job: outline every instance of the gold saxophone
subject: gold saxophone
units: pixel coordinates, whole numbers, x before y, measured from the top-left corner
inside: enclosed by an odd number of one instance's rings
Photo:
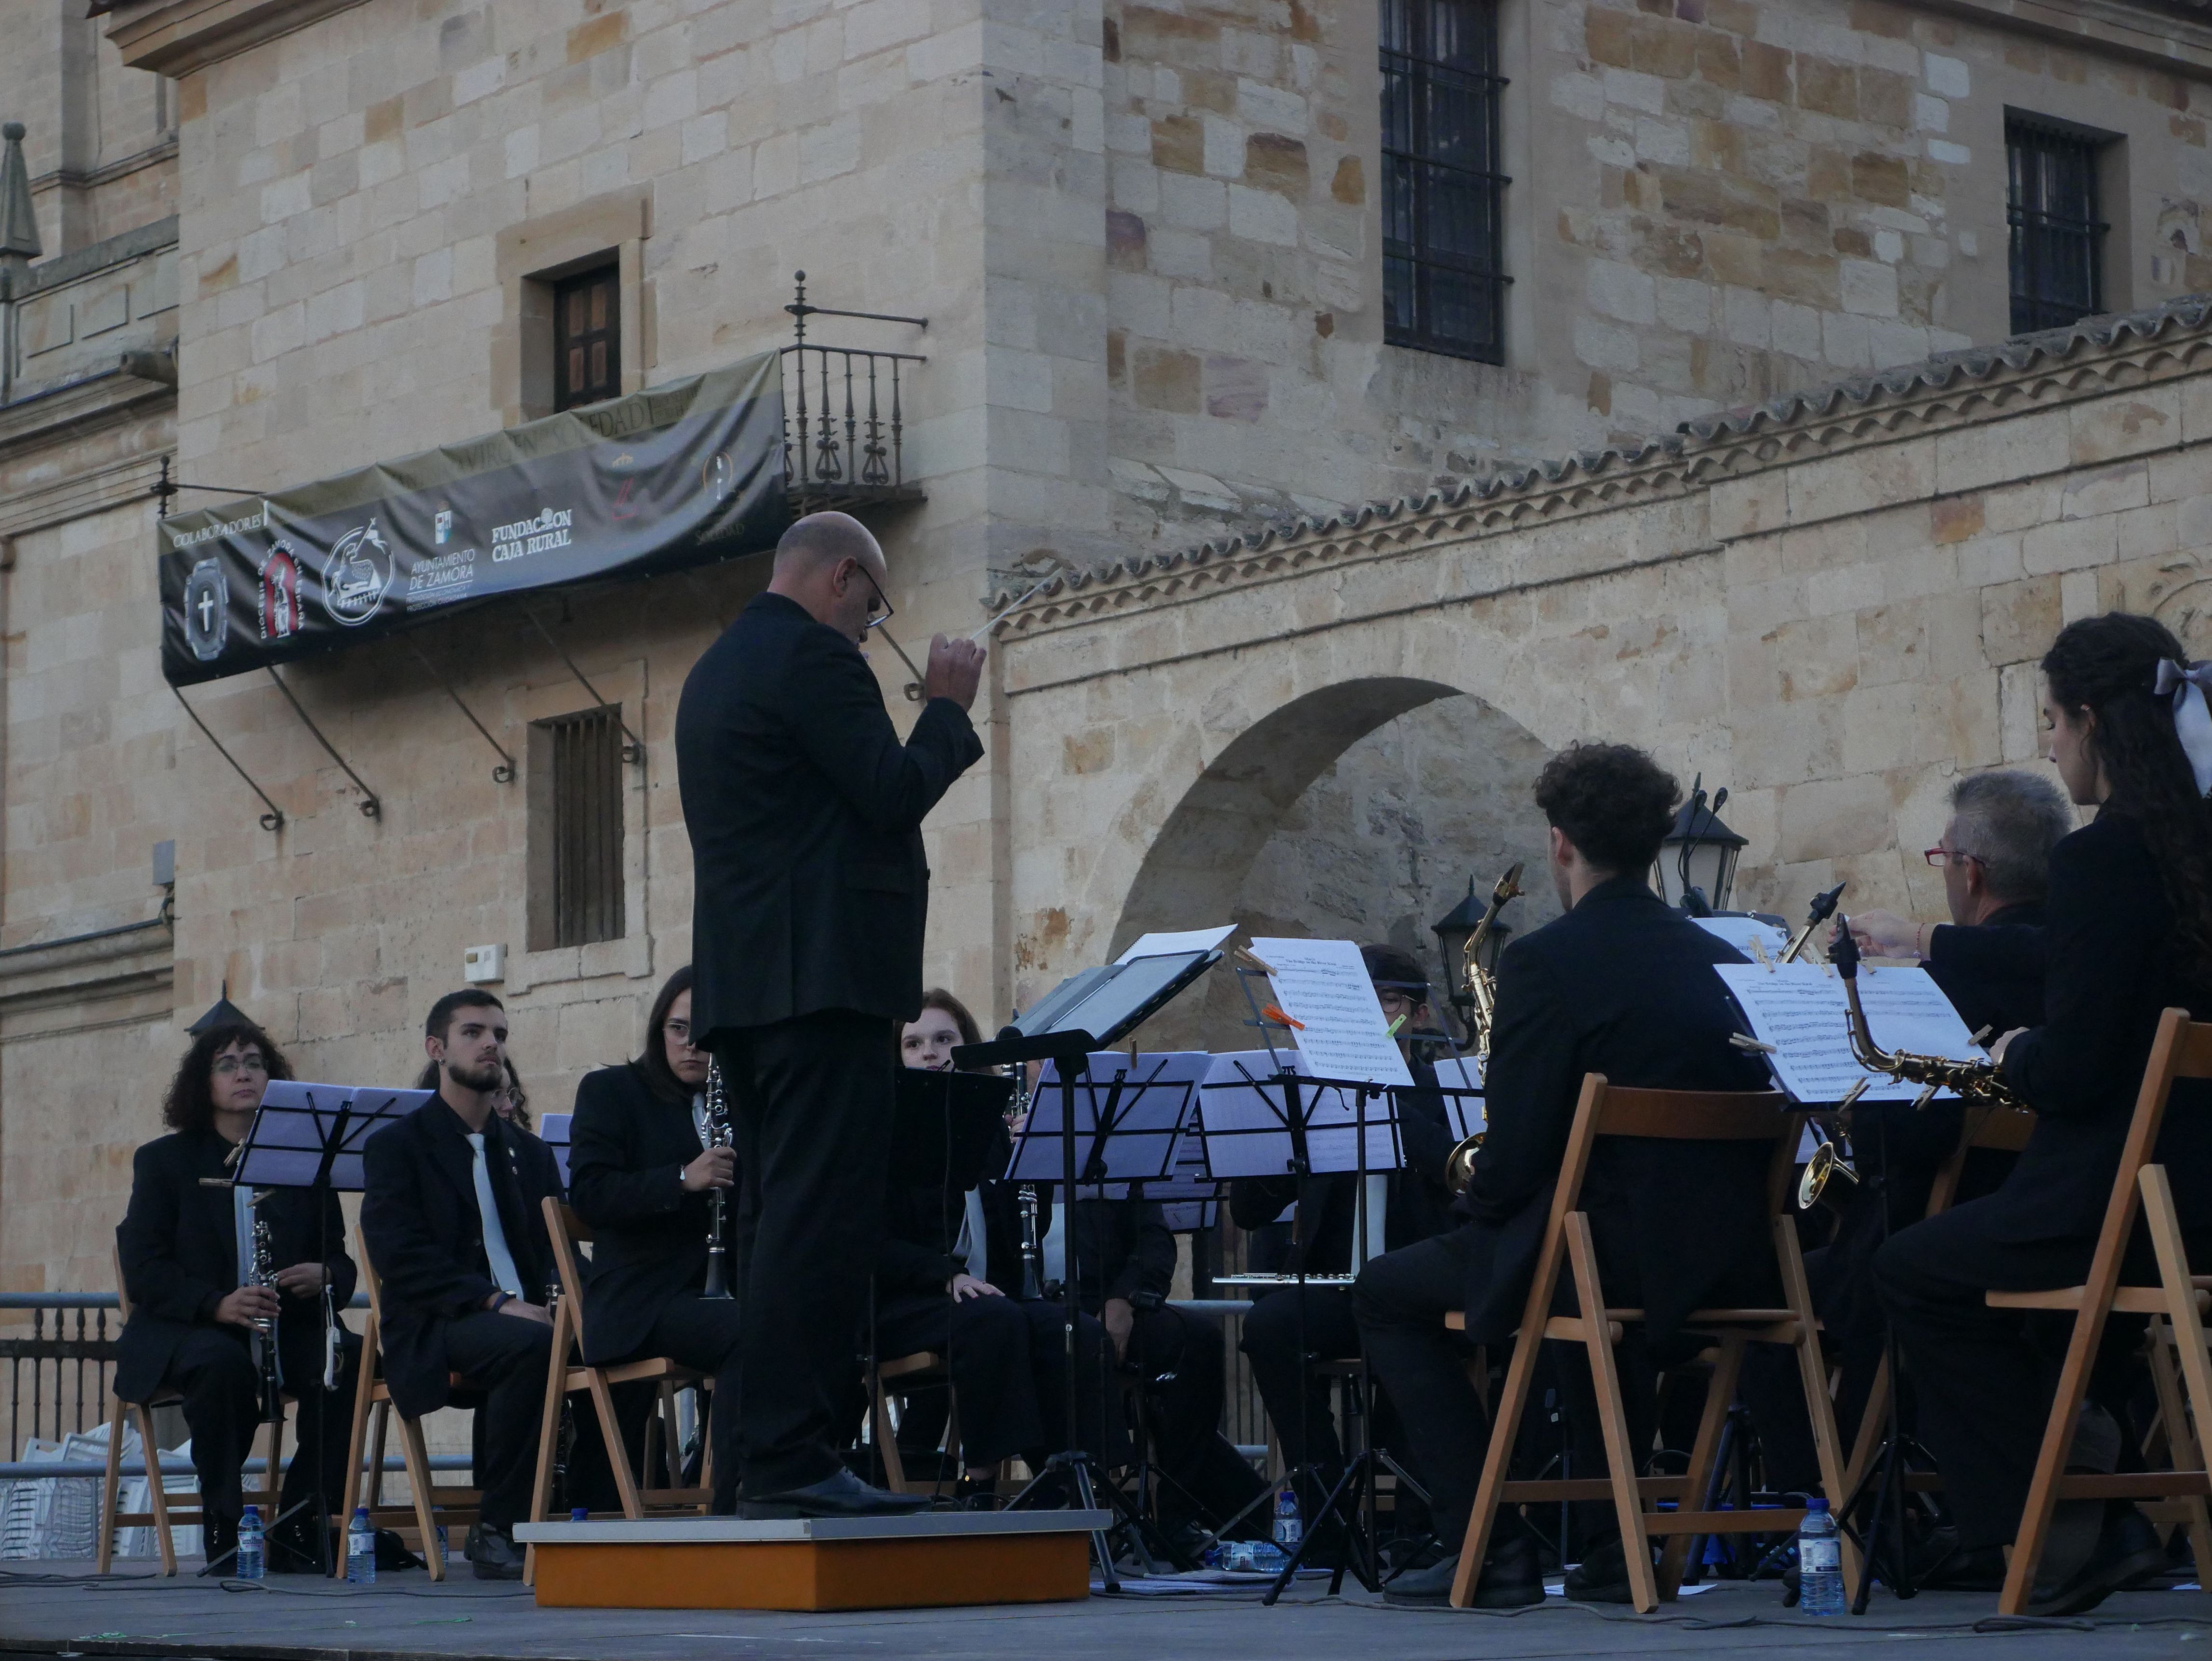
[[[1841,918],[1829,960],[1844,983],[1847,1007],[1847,1028],[1853,1056],[1863,1067],[1899,1080],[1925,1086],[1914,1106],[1923,1106],[1938,1091],[1948,1088],[1970,1104],[2009,1107],[2026,1106],[2003,1082],[1994,1063],[1881,1050],[1872,1040],[1856,983],[1861,957],[1846,918]]]
[[[1496,883],[1488,904],[1462,949],[1462,983],[1469,1007],[1470,1047],[1476,1059],[1478,1076],[1486,1078],[1494,1021],[1496,984],[1494,973],[1481,963],[1480,954],[1504,905],[1522,893],[1519,882],[1524,863],[1516,861]],[[1483,1144],[1484,1134],[1479,1131],[1458,1142],[1448,1154],[1445,1168],[1447,1187],[1455,1195],[1464,1192],[1472,1179],[1474,1159]]]

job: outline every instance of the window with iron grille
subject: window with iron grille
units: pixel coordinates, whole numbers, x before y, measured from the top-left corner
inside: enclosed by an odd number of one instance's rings
[[[612,265],[555,283],[555,407],[557,411],[617,397],[621,393],[619,273]]]
[[[530,731],[529,777],[531,789],[529,932],[531,950],[544,950],[622,938],[625,932],[623,882],[623,732],[617,708],[608,706],[533,723]]]
[[[1509,181],[1499,170],[1499,100],[1495,0],[1381,0],[1381,75],[1384,324],[1387,342],[1493,363],[1503,362],[1503,188]]]
[[[2105,309],[2100,277],[2106,224],[2100,220],[2098,181],[2100,153],[2106,142],[2098,135],[2057,123],[2008,113],[2006,126],[2009,180],[2008,209],[2012,332],[2020,333],[2067,326]]]

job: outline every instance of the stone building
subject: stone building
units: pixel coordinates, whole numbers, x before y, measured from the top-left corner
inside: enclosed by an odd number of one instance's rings
[[[405,1077],[422,1011],[489,942],[538,1107],[634,1047],[646,998],[689,951],[690,884],[669,739],[677,690],[695,655],[764,579],[757,557],[648,580],[501,599],[305,662],[173,691],[160,670],[152,488],[164,459],[205,507],[509,428],[570,400],[654,386],[787,344],[793,271],[821,307],[809,341],[907,354],[900,490],[866,506],[890,551],[901,639],[977,626],[983,600],[1052,580],[1000,627],[981,714],[990,754],[937,812],[930,972],[993,1017],[1145,926],[1216,920],[1427,943],[1425,922],[1533,845],[1525,783],[1550,750],[1591,733],[1632,738],[1731,794],[1751,897],[1784,910],[1834,871],[1871,901],[1932,903],[1915,865],[1948,770],[2031,756],[2032,660],[2063,617],[2116,600],[2166,603],[2201,545],[2203,289],[2212,26],[2185,0],[1228,0],[1218,4],[805,0],[23,0],[38,25],[0,66],[0,118],[23,123],[21,181],[0,192],[7,390],[0,398],[0,531],[7,642],[0,862],[0,1286],[106,1287],[111,1227],[183,1025],[227,986],[313,1076]],[[597,783],[615,820],[597,924],[545,923],[556,728],[608,706],[636,747]],[[605,380],[568,386],[556,303],[584,284],[603,297]]]

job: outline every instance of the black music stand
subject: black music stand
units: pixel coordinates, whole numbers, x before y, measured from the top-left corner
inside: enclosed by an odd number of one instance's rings
[[[246,1136],[233,1152],[230,1178],[203,1178],[210,1186],[309,1189],[321,1233],[319,1261],[327,1265],[331,1255],[324,1199],[330,1193],[363,1189],[363,1148],[372,1135],[427,1104],[435,1092],[369,1086],[345,1086],[293,1080],[270,1080]],[[318,1565],[326,1575],[331,1568],[329,1514],[319,1451],[313,1457],[313,1485],[309,1497],[270,1520],[264,1531],[272,1530],[303,1506],[313,1504],[323,1522],[315,1529]],[[326,1335],[337,1318],[327,1280],[322,1292]],[[203,1567],[204,1575],[235,1553],[235,1546]],[[269,1472],[273,1488],[278,1473]]]
[[[1146,1525],[1116,1486],[1094,1471],[1090,1453],[1081,1447],[1078,1415],[1079,1275],[1071,1271],[1076,1247],[1072,1208],[1079,1184],[1077,1081],[1089,1070],[1090,1056],[1138,1027],[1221,960],[1217,950],[1172,953],[1086,970],[1066,981],[989,1042],[955,1048],[951,1057],[956,1068],[973,1069],[1053,1062],[1060,1098],[1060,1171],[1071,1268],[1063,1276],[1063,1329],[1067,1396],[1066,1446],[1012,1503],[1018,1507],[1052,1475],[1066,1473],[1068,1506],[1095,1510],[1098,1486],[1141,1542]],[[1105,1532],[1094,1530],[1090,1540],[1105,1590],[1119,1591],[1120,1580]]]

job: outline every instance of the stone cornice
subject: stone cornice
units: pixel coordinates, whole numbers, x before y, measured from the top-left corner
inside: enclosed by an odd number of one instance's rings
[[[1701,418],[1631,450],[1609,449],[1496,473],[1453,491],[1365,507],[1351,513],[1055,578],[996,626],[1000,638],[1015,638],[1218,590],[1584,514],[1690,495],[1721,479],[2201,372],[2212,356],[2212,295],[2194,295],[2140,313],[2088,319],[2071,328],[2012,338],[1995,347],[1971,349]],[[994,596],[993,610],[1013,599],[1011,593]]]
[[[125,65],[175,77],[209,66],[360,3],[364,0],[116,0],[111,8],[106,36],[117,47]]]
[[[2212,79],[2212,8],[2187,0],[1917,0],[1923,8],[1977,22],[2003,33],[2025,33],[2156,66],[2193,78]]]

